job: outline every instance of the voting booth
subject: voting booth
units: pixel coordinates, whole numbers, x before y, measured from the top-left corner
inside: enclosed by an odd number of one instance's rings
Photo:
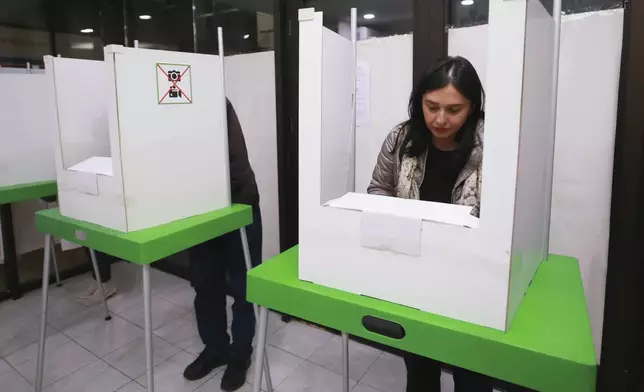
[[[57,118],[56,168],[61,215],[125,232],[137,231],[230,206],[230,190],[223,62],[219,56],[140,49],[112,45],[105,48],[105,61],[95,61],[45,57],[46,72],[54,93]]]
[[[0,83],[3,87],[4,94],[0,94],[0,108],[2,123],[0,127],[0,188],[38,182],[55,180],[54,153],[53,145],[56,132],[54,106],[48,83],[44,73],[28,73],[0,73]]]
[[[356,193],[355,185],[356,147],[371,135],[355,133],[355,80],[357,59],[354,42],[322,26],[323,14],[312,9],[300,10],[299,143],[299,279],[500,330],[508,328],[539,265],[547,257],[552,176],[557,58],[555,40],[556,20],[538,0],[490,0],[488,71],[485,76],[487,89],[480,219],[471,215],[469,207]]]

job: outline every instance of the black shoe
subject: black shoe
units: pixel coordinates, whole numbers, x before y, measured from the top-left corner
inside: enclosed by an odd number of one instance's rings
[[[241,359],[237,358],[230,358],[228,365],[224,372],[221,383],[221,389],[226,392],[230,392],[235,391],[243,386],[246,380],[246,374],[251,364],[250,358]]]
[[[206,349],[204,349],[196,359],[190,364],[186,368],[183,374],[185,379],[192,381],[199,380],[206,376],[215,369],[224,365],[228,362],[228,356],[214,353]]]

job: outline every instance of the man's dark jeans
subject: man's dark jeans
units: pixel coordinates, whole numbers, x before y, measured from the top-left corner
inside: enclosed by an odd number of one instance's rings
[[[191,271],[191,281],[196,293],[194,304],[200,336],[208,351],[224,355],[229,354],[233,357],[243,359],[250,358],[252,351],[252,342],[255,332],[255,318],[252,304],[246,302],[246,269],[239,229],[227,234],[191,248],[189,252]],[[253,223],[246,227],[252,266],[261,264],[262,244],[262,224],[259,206],[253,206]],[[235,299],[232,308],[232,345],[227,330],[226,296],[227,291]]]

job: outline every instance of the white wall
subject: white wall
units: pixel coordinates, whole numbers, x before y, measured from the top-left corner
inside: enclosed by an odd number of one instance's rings
[[[0,116],[2,123],[0,127],[0,187],[42,181],[49,181],[56,179],[54,163],[54,149],[52,144],[55,139],[55,112],[53,108],[53,96],[48,94],[50,85],[46,76],[42,73],[29,74],[9,73],[0,73],[0,84],[10,93],[0,95]]]
[[[40,181],[55,180],[54,152],[55,128],[55,114],[53,106],[53,96],[48,95],[49,84],[43,72],[29,75],[16,69],[4,69],[0,75],[0,81],[11,94],[0,97],[0,109],[2,121],[0,128],[0,187],[5,186]],[[39,203],[35,200],[23,203],[18,203],[12,208],[18,252],[27,252],[42,247],[45,238],[38,234],[35,228],[33,214],[38,208]],[[5,259],[1,243],[0,243],[0,263]]]
[[[564,16],[562,25],[558,104],[550,236],[550,252],[579,258],[596,349],[599,357],[602,330],[608,243],[615,127],[623,21],[623,9]],[[372,121],[368,128],[359,128],[357,132],[371,132],[378,141],[357,146],[356,191],[366,191],[382,141],[395,124],[405,119],[408,96],[411,90],[412,37],[407,35],[359,41],[359,60],[367,58],[371,65]],[[473,63],[485,84],[487,57],[487,25],[449,30],[449,53],[466,57]],[[381,114],[388,111],[392,116]]]
[[[258,53],[229,56],[225,58],[227,96],[233,105],[239,118],[247,146],[251,165],[255,173],[260,195],[260,207],[262,211],[263,235],[263,259],[265,260],[279,253],[279,226],[277,152],[275,77],[274,51],[267,51]]]

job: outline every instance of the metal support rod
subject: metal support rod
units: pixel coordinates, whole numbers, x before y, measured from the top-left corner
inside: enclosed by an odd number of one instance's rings
[[[197,32],[196,13],[196,9],[195,0],[192,0],[192,24],[193,46],[193,51],[194,53],[198,53],[198,39]]]
[[[107,321],[111,320],[111,316],[109,311],[109,307],[108,307],[102,280],[95,252],[93,249],[89,249],[90,255],[91,260],[93,268],[98,289],[100,292],[106,315],[105,316],[105,320]]]
[[[46,234],[45,239],[44,254],[42,280],[42,291],[41,310],[40,329],[37,360],[36,379],[35,392],[42,392],[43,383],[45,348],[45,342],[47,318],[48,292],[49,283],[51,248],[50,244],[52,239],[51,234]]]
[[[356,122],[357,98],[356,94],[357,80],[357,8],[351,8],[351,32],[352,54],[352,105],[350,125],[347,156],[346,165],[346,173],[345,186],[349,192],[355,191],[355,165],[356,143],[356,132],[357,126]]]
[[[252,268],[251,258],[247,236],[245,228],[241,228],[240,233],[244,255],[244,258],[247,271],[250,271],[253,267]],[[262,360],[262,368],[265,374],[266,383],[268,392],[273,392],[272,380],[270,375],[270,371],[268,357],[265,351]],[[262,327],[261,321],[257,321],[261,318],[260,317],[261,310],[258,311],[258,306],[253,303],[253,307],[257,324],[257,334],[260,335],[263,328],[264,330],[264,334],[266,333],[265,328]],[[260,363],[256,361],[256,367]],[[257,348],[260,344],[258,339]],[[259,360],[260,356],[256,358]]]
[[[146,356],[146,370],[147,392],[154,392],[153,361],[152,332],[151,309],[151,297],[150,274],[150,264],[146,265],[143,265],[143,279],[144,301],[145,348]]]
[[[52,241],[50,241],[51,249],[51,253],[52,255],[51,260],[54,268],[54,272],[56,281],[57,288],[58,287],[62,286],[61,282],[60,277],[57,261],[56,251],[55,246],[55,242],[52,237]]]
[[[266,358],[266,340],[268,317],[268,309],[264,307],[260,307],[258,325],[258,337],[255,358],[255,367],[253,382],[253,392],[261,392],[262,371],[258,368],[262,362],[262,358]],[[272,386],[268,388],[268,382],[271,378],[267,378],[267,390],[271,392]],[[264,362],[268,362],[265,359]]]
[[[225,55],[223,37],[223,30],[221,27],[217,27],[217,31],[218,53],[220,64],[219,74],[222,87],[221,97],[222,101],[222,111],[221,124],[223,131],[224,145],[228,145],[228,125],[227,112],[228,102],[226,94],[225,62],[224,59]],[[229,164],[228,149],[225,149],[224,154],[226,154],[225,165],[226,172],[230,171]],[[231,200],[230,188],[228,188],[228,200]]]
[[[342,332],[342,362],[343,368],[342,366],[343,376],[343,392],[349,392],[350,385],[349,368],[349,336],[346,332]]]

